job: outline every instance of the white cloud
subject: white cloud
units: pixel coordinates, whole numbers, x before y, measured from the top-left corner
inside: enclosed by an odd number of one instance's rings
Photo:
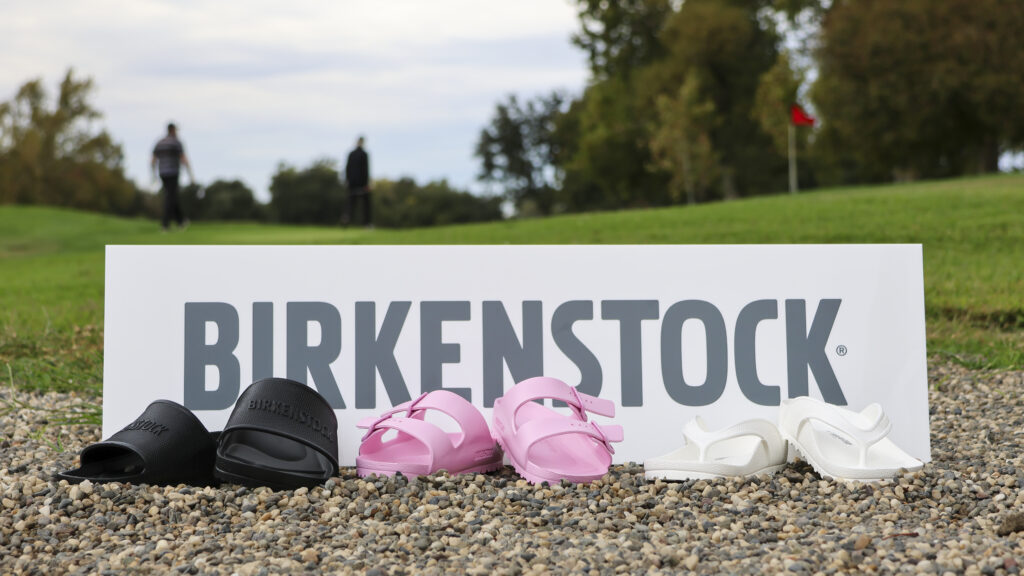
[[[10,55],[0,76],[0,98],[8,98],[24,80],[43,75],[50,89],[69,66],[97,81],[96,101],[113,136],[125,146],[129,174],[141,183],[148,181],[148,152],[168,118],[177,121],[201,179],[240,177],[261,193],[280,159],[301,165],[323,155],[343,157],[357,132],[368,134],[376,176],[450,177],[457,185],[469,186],[476,170],[471,148],[498,100],[510,93],[532,95],[552,89],[581,90],[586,73],[583,55],[569,44],[569,36],[577,27],[574,6],[567,0],[522,0],[515,2],[456,0],[363,2],[310,0],[241,2],[129,0],[58,1],[9,3],[0,22],[0,52]]]

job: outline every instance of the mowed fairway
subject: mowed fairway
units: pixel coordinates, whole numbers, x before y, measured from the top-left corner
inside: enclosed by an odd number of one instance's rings
[[[776,196],[698,206],[585,214],[487,224],[411,230],[364,230],[199,222],[183,233],[160,234],[157,222],[37,207],[0,206],[0,375],[19,389],[79,390],[92,395],[101,389],[104,256],[105,244],[576,244],[841,243],[923,243],[929,354],[948,356],[974,366],[1024,368],[1024,175],[1007,175],[903,185],[825,190],[793,196]]]

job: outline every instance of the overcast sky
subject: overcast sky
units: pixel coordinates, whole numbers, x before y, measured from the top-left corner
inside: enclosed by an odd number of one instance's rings
[[[270,178],[281,160],[301,167],[322,156],[343,159],[359,134],[366,134],[373,178],[411,176],[421,182],[447,177],[455,186],[482,189],[475,181],[478,165],[472,154],[476,138],[489,119],[497,101],[512,93],[529,97],[558,88],[579,94],[587,79],[585,55],[568,40],[578,25],[570,0],[382,0],[374,2],[294,0],[280,1],[41,0],[0,3],[0,99],[8,100],[27,79],[42,77],[51,93],[68,67],[96,82],[93,102],[104,115],[103,124],[125,150],[127,174],[142,186],[151,186],[148,165],[151,149],[169,119],[175,121],[201,184],[220,178],[244,180],[265,201]]]

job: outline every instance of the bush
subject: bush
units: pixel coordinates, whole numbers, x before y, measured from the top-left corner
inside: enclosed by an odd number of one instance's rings
[[[198,220],[249,220],[260,221],[266,218],[267,206],[256,201],[254,194],[243,182],[236,180],[229,181],[216,180],[204,189],[194,185],[183,187],[181,195],[182,208],[187,218]]]
[[[384,227],[421,227],[502,219],[501,198],[494,196],[478,196],[454,189],[444,180],[431,182],[421,187],[412,178],[402,178],[398,181],[380,180],[374,182],[373,195],[375,224]]]
[[[283,163],[279,164],[278,171],[272,178],[270,189],[271,199],[269,207],[271,218],[283,223],[336,225],[340,222],[345,206],[346,197],[335,162],[329,159],[322,159],[314,162],[309,168],[299,170]]]

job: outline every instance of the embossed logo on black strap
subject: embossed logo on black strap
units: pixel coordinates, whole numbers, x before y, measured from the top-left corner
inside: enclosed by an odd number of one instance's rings
[[[158,436],[169,429],[166,425],[160,424],[152,420],[145,419],[140,419],[125,427],[122,431],[131,431],[136,430],[149,432],[156,436]]]
[[[307,412],[299,409],[289,404],[274,400],[266,399],[254,399],[249,401],[248,406],[248,410],[257,410],[264,411],[281,416],[286,417],[315,431],[328,440],[333,442],[335,439],[335,433],[327,423],[323,423],[317,418],[311,415]]]

